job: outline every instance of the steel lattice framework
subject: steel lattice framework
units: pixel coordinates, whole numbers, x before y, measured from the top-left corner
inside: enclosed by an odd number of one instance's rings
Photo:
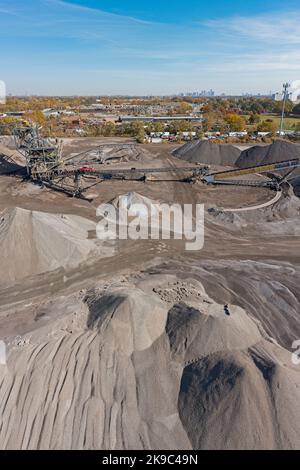
[[[62,141],[58,142],[57,139],[54,144],[48,139],[42,138],[39,134],[38,127],[18,127],[13,129],[13,134],[16,146],[20,153],[24,155],[26,162],[27,173],[29,177],[35,180],[50,180],[54,170],[63,167],[62,152]]]
[[[268,187],[279,191],[281,184],[285,182],[295,169],[300,167],[300,158],[264,165],[259,165],[242,169],[236,169],[214,173],[209,173],[209,167],[204,165],[180,167],[179,166],[152,168],[103,168],[101,158],[103,151],[103,145],[89,150],[68,158],[62,159],[62,142],[40,137],[38,127],[14,127],[13,134],[16,146],[26,159],[27,177],[51,188],[68,194],[72,196],[84,198],[83,193],[102,181],[111,179],[144,181],[151,178],[151,174],[173,174],[177,181],[195,182],[200,181],[207,184],[219,184]],[[268,179],[259,181],[240,179],[234,179],[238,176],[269,173]],[[280,171],[284,170],[288,172],[282,177],[271,174],[272,171]],[[122,146],[117,144],[110,147],[117,153]],[[132,144],[124,144],[132,150]]]

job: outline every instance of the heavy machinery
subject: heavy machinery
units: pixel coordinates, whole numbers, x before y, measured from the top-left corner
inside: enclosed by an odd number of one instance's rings
[[[37,127],[26,126],[15,128],[13,131],[16,147],[26,160],[27,177],[36,182],[72,196],[84,198],[84,192],[102,181],[109,179],[145,181],[153,174],[171,174],[176,175],[176,180],[192,182],[200,181],[207,184],[215,184],[266,187],[272,189],[279,190],[281,184],[296,168],[300,167],[300,158],[266,165],[258,165],[246,168],[209,173],[209,167],[204,165],[180,167],[144,168],[118,168],[110,169],[102,167],[101,163],[90,156],[98,151],[101,155],[101,146],[64,159],[62,157],[62,142],[41,137]],[[268,173],[268,178],[259,180],[235,179],[240,176]],[[289,171],[282,177],[278,177],[270,172],[284,170]],[[94,180],[91,185],[89,180]]]
[[[40,136],[38,127],[25,126],[12,129],[16,147],[26,160],[26,165],[27,177],[36,182],[72,196],[84,198],[83,193],[100,182],[107,179],[132,180],[146,180],[149,175],[153,173],[172,173],[185,175],[184,180],[187,178],[200,178],[209,168],[204,166],[177,168],[147,168],[105,169],[101,168],[101,163],[94,159],[89,158],[89,154],[101,153],[103,145],[98,147],[64,159],[62,157],[62,142],[57,140],[54,141]],[[97,180],[91,184],[86,184],[88,179]],[[121,146],[117,144],[117,151]]]
[[[25,127],[17,127],[13,129],[13,135],[16,147],[26,160],[27,175],[34,180],[50,180],[54,170],[62,167],[63,163],[62,156],[62,142],[57,141],[53,142],[40,136],[38,127],[31,127],[27,126]]]
[[[270,187],[272,189],[279,189],[281,183],[287,179],[295,169],[300,167],[300,158],[298,159],[293,159],[275,163],[264,165],[258,165],[241,169],[222,171],[209,174],[203,176],[201,181],[211,184],[220,184],[254,186]],[[273,175],[267,180],[261,180],[257,181],[249,180],[232,180],[229,178],[234,178],[240,176],[256,174],[262,174],[266,173],[270,174],[274,171],[281,171],[283,170],[288,170],[288,173],[281,177],[277,177]]]

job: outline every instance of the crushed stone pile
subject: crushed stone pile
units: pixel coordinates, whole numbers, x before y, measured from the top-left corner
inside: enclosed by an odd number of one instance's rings
[[[294,192],[296,196],[300,197],[300,176],[297,176],[290,181],[290,182],[293,188]]]
[[[195,163],[199,163],[208,164],[219,166],[234,166],[236,161],[239,158],[241,151],[235,147],[231,145],[225,144],[219,144],[204,140],[200,140],[196,141],[192,141],[187,143],[173,152],[174,156],[180,159],[191,162]]]
[[[134,145],[127,145],[121,146],[123,145],[117,146],[117,145],[113,147],[109,146],[106,147],[102,147],[98,154],[98,159],[101,163],[116,162],[122,162],[135,161],[139,160],[143,153]]]
[[[271,145],[263,146],[254,146],[242,152],[236,162],[236,166],[240,168],[251,167],[251,166],[267,164],[283,161],[296,158],[300,158],[300,145],[280,140],[275,140]]]
[[[84,159],[88,159],[91,162],[103,164],[119,163],[134,162],[141,160],[143,161],[151,156],[150,152],[148,152],[145,148],[132,144],[109,144],[105,145],[102,145],[98,148],[91,149],[86,155]],[[75,163],[80,163],[80,160],[82,160],[82,156],[75,153],[70,153],[68,157],[73,157],[72,160]]]

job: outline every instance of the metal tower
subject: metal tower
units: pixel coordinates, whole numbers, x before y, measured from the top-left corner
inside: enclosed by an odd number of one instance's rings
[[[284,120],[285,108],[286,103],[288,96],[288,89],[290,88],[290,84],[288,83],[284,83],[283,86],[283,103],[281,116],[280,125],[280,135],[282,135],[283,129]]]

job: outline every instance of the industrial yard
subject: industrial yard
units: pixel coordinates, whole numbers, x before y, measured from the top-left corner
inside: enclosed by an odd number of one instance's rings
[[[0,468],[11,464],[56,463],[99,466],[118,465],[135,470],[144,465],[197,465],[222,467],[248,464],[269,467],[271,456],[283,467],[300,447],[300,69],[300,1],[207,2],[91,0],[0,0],[1,75],[0,79]]]

